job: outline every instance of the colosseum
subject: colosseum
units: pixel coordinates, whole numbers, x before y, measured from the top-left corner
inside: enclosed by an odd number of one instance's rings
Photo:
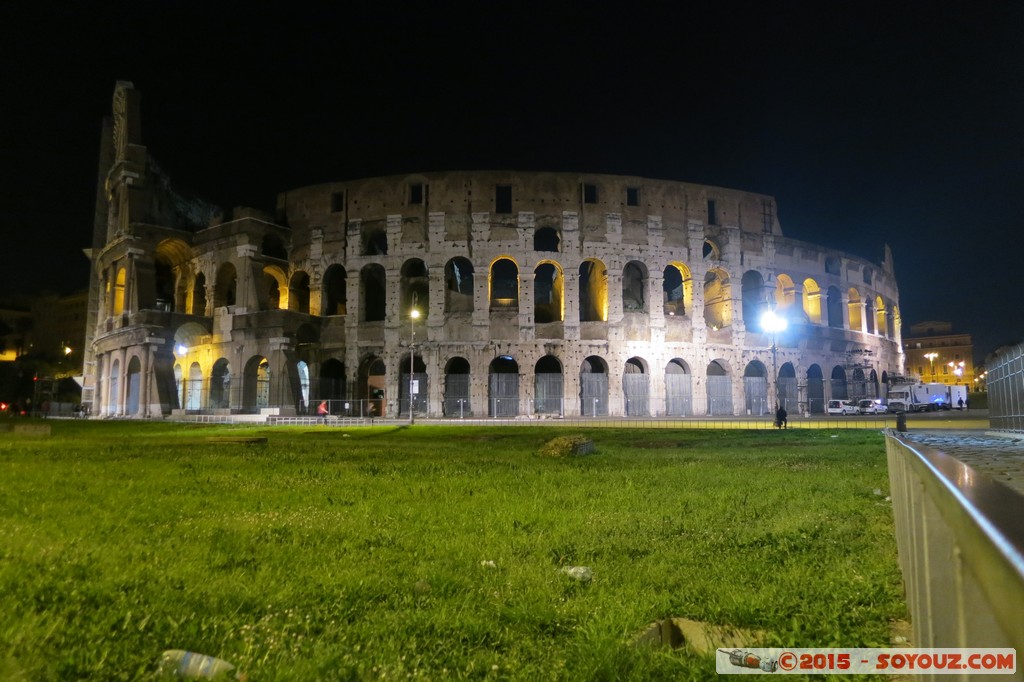
[[[118,82],[102,142],[83,399],[93,415],[150,418],[224,414],[270,419],[299,415],[347,417],[670,417],[768,414],[778,401],[793,413],[822,413],[827,399],[881,396],[888,376],[902,374],[898,289],[888,248],[880,264],[783,235],[773,197],[739,190],[638,177],[579,173],[490,171],[420,173],[322,184],[282,192],[272,214],[242,207],[227,212],[176,191],[140,140],[139,94],[130,83]],[[783,329],[765,327],[766,311],[787,322]]]

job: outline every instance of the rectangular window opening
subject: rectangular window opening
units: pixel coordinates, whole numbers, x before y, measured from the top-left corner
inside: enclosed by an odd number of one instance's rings
[[[718,221],[715,200],[707,200],[708,225],[717,225]]]
[[[597,203],[597,188],[596,184],[588,183],[584,183],[583,188],[583,199],[585,204],[593,204]]]
[[[335,192],[331,194],[331,212],[334,213],[342,212],[344,209],[344,192]]]
[[[495,188],[495,212],[499,214],[512,214],[512,189],[511,185],[497,185]]]
[[[423,204],[424,198],[424,187],[422,183],[415,183],[409,185],[409,204],[414,205]]]
[[[627,206],[639,206],[639,188],[631,187],[626,188],[626,202]]]

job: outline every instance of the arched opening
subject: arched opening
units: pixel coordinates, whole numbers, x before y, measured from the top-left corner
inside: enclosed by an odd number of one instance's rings
[[[732,384],[727,365],[721,360],[715,360],[708,364],[706,374],[707,384],[707,414],[711,416],[724,416],[733,414],[732,389]]]
[[[806,279],[803,283],[803,309],[808,322],[811,324],[821,324],[821,293],[820,288],[816,282],[812,279]]]
[[[825,259],[825,272],[828,274],[837,275],[841,275],[841,258],[834,256],[830,256]]]
[[[841,294],[838,288],[831,285],[827,291],[827,316],[828,326],[832,328],[844,329],[844,323],[842,309],[842,301]]]
[[[446,290],[445,307],[446,313],[463,313],[472,312],[474,308],[474,271],[472,263],[464,257],[457,257],[448,261],[445,267],[445,284]]]
[[[666,266],[663,272],[663,291],[664,315],[671,317],[684,317],[692,308],[692,297],[693,283],[689,268],[682,263],[674,262]]]
[[[543,227],[538,229],[534,233],[534,251],[545,252],[560,252],[560,244],[561,240],[558,230],[552,227]]]
[[[360,366],[358,375],[360,402],[360,416],[379,417],[384,416],[384,410],[386,398],[385,381],[386,366],[382,359],[371,355],[363,360]]]
[[[535,384],[534,388],[535,402],[534,411],[539,414],[564,414],[563,397],[563,389],[564,385],[562,364],[555,356],[546,355],[539,359],[535,366]]]
[[[623,312],[647,313],[647,269],[641,262],[631,261],[624,266],[622,277],[622,298]]]
[[[876,329],[879,336],[886,336],[888,328],[887,321],[886,306],[884,301],[880,296],[876,296],[875,303]]]
[[[714,268],[708,271],[705,277],[704,288],[704,318],[708,327],[714,331],[730,326],[732,313],[731,288],[728,275],[725,271],[718,268]]]
[[[583,361],[580,371],[580,381],[581,415],[595,417],[608,415],[609,378],[607,364],[603,359],[597,356],[590,356]]]
[[[692,414],[692,376],[688,364],[681,359],[676,358],[667,363],[665,370],[666,410],[666,416],[687,416]]]
[[[175,311],[175,277],[174,266],[166,254],[161,252],[159,245],[154,256],[155,302],[155,309],[160,311],[171,312]]]
[[[711,239],[705,239],[703,243],[702,252],[702,258],[705,260],[721,260],[721,251],[719,245]]]
[[[825,395],[823,374],[821,368],[816,364],[812,364],[807,371],[807,408],[809,413],[814,414],[825,414]]]
[[[795,368],[790,362],[786,362],[779,368],[778,385],[778,400],[781,406],[789,412],[798,409],[799,405],[798,392]]]
[[[429,281],[427,268],[421,259],[409,259],[402,264],[400,284],[400,303],[402,315],[406,315],[414,308],[419,311],[421,319],[426,319],[429,315]]]
[[[227,359],[221,358],[214,363],[211,372],[210,387],[209,392],[211,409],[229,409],[231,402],[230,398],[231,386],[231,378],[230,365]]]
[[[360,320],[364,322],[373,322],[384,321],[386,314],[386,274],[384,268],[378,264],[369,264],[362,269],[360,275],[360,297],[361,313]]]
[[[168,312],[187,312],[186,303],[187,296],[186,281],[191,280],[189,264],[193,256],[192,248],[183,240],[175,238],[169,238],[161,241],[157,246],[154,253],[155,301],[147,301],[146,304],[155,303],[155,309]]]
[[[414,414],[426,415],[428,407],[428,377],[422,355],[416,354],[414,348],[412,366],[410,368],[410,357],[407,353],[400,362],[399,369],[399,415],[409,416],[410,395],[411,395]]]
[[[563,321],[563,295],[564,287],[561,269],[551,262],[543,262],[536,267],[534,277],[534,309],[535,323],[540,324]]]
[[[649,416],[649,385],[646,362],[637,356],[626,361],[623,370],[623,392],[625,403],[625,415],[634,417]]]
[[[452,357],[445,365],[445,392],[443,406],[445,416],[452,417],[467,417],[473,414],[470,399],[470,389],[471,385],[470,364],[464,357]]]
[[[205,275],[200,272],[195,277],[192,294],[192,305],[191,314],[199,316],[206,316],[206,284]]]
[[[510,356],[499,356],[492,361],[489,366],[488,389],[488,414],[493,417],[513,417],[519,415],[519,368],[515,360]]]
[[[297,407],[299,414],[305,414],[309,413],[310,397],[310,380],[309,367],[305,361],[299,360],[297,363],[297,375],[299,386],[299,392],[298,399],[299,403]]]
[[[243,373],[243,391],[242,408],[245,413],[258,413],[261,409],[269,407],[270,385],[270,371],[269,364],[266,358],[261,356],[254,356],[246,363]]]
[[[125,414],[129,416],[139,415],[140,411],[141,375],[141,364],[137,356],[133,356],[127,365],[126,380]]]
[[[176,363],[173,368],[175,384],[175,400],[176,404],[172,406],[172,409],[182,409],[185,404],[185,384],[183,371],[180,364]]]
[[[214,308],[236,305],[236,297],[237,277],[235,267],[230,263],[225,263],[220,266],[217,272],[216,282],[214,292]]]
[[[288,289],[286,285],[286,277],[283,271],[277,265],[268,265],[263,267],[263,286],[264,288],[263,297],[266,302],[264,309],[269,310],[287,309],[288,303]]]
[[[741,283],[742,309],[743,320],[747,329],[758,332],[763,331],[761,320],[762,314],[767,310],[764,279],[760,272],[753,270],[748,270],[743,275]]]
[[[833,369],[831,375],[831,395],[832,399],[845,400],[849,399],[848,387],[846,371],[842,366],[836,365]]]
[[[580,322],[607,321],[608,295],[608,280],[606,268],[600,260],[587,259],[579,266],[579,308]]]
[[[861,331],[863,328],[863,319],[862,315],[863,309],[863,304],[859,292],[854,288],[848,289],[848,312],[850,323],[850,329],[854,331]]]
[[[743,377],[745,406],[746,414],[754,416],[761,416],[775,412],[769,403],[768,392],[768,373],[764,364],[756,360],[749,362],[745,368]]]
[[[289,288],[288,305],[288,309],[294,311],[306,314],[310,314],[310,279],[308,274],[302,271],[297,271],[292,276]]]
[[[511,312],[518,311],[518,296],[519,282],[518,267],[515,262],[508,258],[499,258],[492,263],[490,274],[490,311],[507,311]]]
[[[321,315],[330,316],[336,316],[347,315],[347,275],[344,267],[336,264],[328,267],[324,274]]]
[[[341,414],[342,407],[337,404],[347,396],[346,378],[344,364],[337,359],[331,358],[322,363],[320,369],[317,397],[318,401],[327,401],[330,414]]]
[[[202,409],[203,378],[202,369],[198,362],[193,362],[190,367],[185,390],[185,395],[184,406],[187,411],[194,412]]]
[[[793,307],[796,302],[796,289],[792,278],[785,274],[778,274],[776,277],[775,302],[776,311],[782,311]]]
[[[125,312],[126,271],[125,267],[120,267],[117,271],[115,280],[113,298],[113,315],[119,315]]]
[[[876,398],[882,397],[881,396],[878,374],[872,369],[869,374],[869,379],[870,383],[869,388],[869,397]]]
[[[120,372],[120,360],[114,359],[111,365],[108,382],[107,411],[107,415],[117,415],[119,408],[120,388],[119,384]]]
[[[867,397],[874,397],[872,392],[869,389],[863,369],[858,367],[852,370],[852,378],[848,385],[848,391],[851,400],[856,402]]]

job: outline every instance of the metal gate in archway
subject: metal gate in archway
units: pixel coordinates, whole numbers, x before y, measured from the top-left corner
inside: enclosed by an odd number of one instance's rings
[[[649,416],[649,385],[647,373],[628,373],[623,375],[623,387],[625,402],[625,416]]]
[[[743,376],[744,385],[745,409],[747,414],[755,416],[762,416],[769,413],[771,410],[768,403],[768,381],[766,377],[754,376]]]
[[[708,402],[707,411],[708,415],[713,416],[730,416],[733,414],[732,401],[732,385],[730,376],[719,376],[709,375],[707,378],[707,398]]]
[[[588,372],[580,374],[581,390],[581,411],[584,416],[608,416],[608,373]]]
[[[446,374],[445,379],[445,393],[443,407],[445,416],[450,417],[472,416],[472,412],[470,408],[470,374]]]
[[[535,412],[541,414],[562,414],[563,388],[563,375],[559,373],[547,372],[535,374]]]
[[[687,416],[692,414],[692,383],[690,374],[676,373],[665,373],[666,397],[666,415],[671,416]]]
[[[513,417],[518,415],[519,401],[519,375],[515,373],[490,373],[489,378],[489,415],[493,417]]]

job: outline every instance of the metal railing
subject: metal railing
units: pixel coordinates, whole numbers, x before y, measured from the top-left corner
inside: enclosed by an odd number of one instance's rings
[[[911,444],[891,430],[886,437],[889,474],[899,556],[914,633],[913,644],[917,647],[1013,647],[1024,652],[1024,514],[1024,497],[944,453],[918,444]]]
[[[1002,348],[986,360],[988,400],[991,424],[993,430],[1017,432],[1024,432],[1024,343],[1010,347]]]

